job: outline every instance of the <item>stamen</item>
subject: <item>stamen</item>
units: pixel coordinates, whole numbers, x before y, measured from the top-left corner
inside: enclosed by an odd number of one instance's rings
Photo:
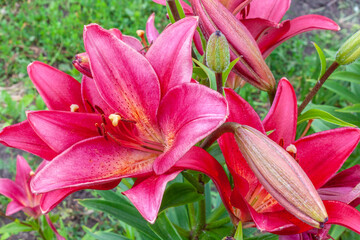
[[[287,147],[286,146],[286,151],[290,153],[295,154],[297,153],[297,149],[295,145],[291,144]]]
[[[85,99],[85,103],[89,106],[92,112],[95,112],[95,110],[93,106],[92,105],[89,100]]]
[[[104,111],[98,106],[96,105],[94,106],[97,111],[101,114],[105,114]]]
[[[100,128],[98,123],[95,123],[95,127],[96,127],[98,132],[100,136],[103,136],[101,129],[102,128]]]
[[[101,114],[102,120],[102,122],[106,125],[107,125],[105,115],[103,114]]]
[[[30,178],[31,177],[35,175],[35,172],[34,171],[30,171],[29,176],[30,174]]]
[[[107,132],[105,126],[104,122],[103,124],[102,122],[101,127],[103,131],[103,135],[106,141],[107,140],[108,140],[107,136]]]
[[[148,45],[146,41],[144,36],[145,34],[146,33],[142,30],[137,30],[136,33],[141,39],[141,41],[145,48],[148,48]]]
[[[70,107],[71,112],[78,112],[79,108],[79,105],[75,104],[72,104]]]
[[[279,142],[279,145],[282,147],[284,147],[284,139],[282,137]]]
[[[114,127],[118,126],[120,120],[122,120],[121,116],[117,114],[110,114],[108,118],[109,118],[112,123],[112,124]]]

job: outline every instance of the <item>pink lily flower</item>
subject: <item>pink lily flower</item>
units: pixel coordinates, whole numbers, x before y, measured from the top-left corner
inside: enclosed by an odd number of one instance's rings
[[[341,128],[317,133],[295,140],[297,120],[297,103],[295,93],[291,85],[286,79],[281,79],[279,84],[274,102],[268,114],[262,122],[251,106],[231,89],[225,90],[230,112],[228,121],[250,126],[265,134],[271,132],[268,137],[277,143],[292,155],[306,173],[321,196],[329,217],[325,227],[331,224],[336,224],[344,226],[360,234],[360,213],[353,207],[341,201],[341,198],[332,198],[325,195],[330,192],[328,187],[334,185],[332,178],[355,148],[360,140],[360,130],[356,128]],[[230,171],[234,178],[235,185],[231,197],[231,201],[235,214],[243,223],[245,227],[256,227],[260,230],[282,235],[298,234],[312,229],[312,227],[302,222],[286,211],[277,202],[263,187],[250,169],[238,148],[234,138],[231,134],[226,134],[219,139],[219,143]],[[338,194],[351,191],[346,187],[338,189]],[[355,195],[351,195],[348,199],[353,199]],[[358,183],[358,179],[350,184]]]
[[[226,173],[219,174],[222,168],[214,162],[215,168],[210,171],[208,162],[193,164],[202,159],[212,159],[205,151],[192,146],[211,132],[224,122],[228,112],[226,100],[219,94],[202,85],[190,83],[192,74],[191,45],[192,38],[197,25],[197,19],[190,16],[168,27],[156,40],[145,56],[123,42],[112,33],[95,24],[87,25],[84,32],[84,40],[93,79],[85,76],[81,84],[69,76],[43,63],[36,62],[28,66],[29,74],[50,110],[28,112],[29,131],[57,155],[49,162],[45,162],[38,169],[31,183],[32,192],[48,194],[41,203],[42,211],[49,211],[68,195],[81,189],[109,189],[115,187],[123,177],[137,177],[143,181],[127,194],[148,221],[154,222],[159,208],[164,188],[154,188],[157,184],[141,188],[150,181],[159,181],[160,186],[166,186],[161,181],[169,181],[186,166],[210,175],[219,186],[226,184]],[[23,144],[20,137],[14,140],[14,136],[20,136],[21,127],[9,127],[0,139],[10,145],[34,152],[35,144]],[[134,196],[143,196],[155,193],[156,204],[143,211],[144,204],[138,204]],[[220,187],[224,197],[229,196],[230,188],[229,183],[227,187]],[[52,84],[53,78],[59,82]],[[66,85],[57,89],[56,85]]]
[[[40,210],[40,206],[41,198],[46,197],[46,194],[41,194],[37,195],[31,192],[30,187],[30,182],[35,173],[31,169],[28,163],[22,156],[18,155],[17,158],[17,171],[15,181],[9,179],[1,178],[0,181],[0,194],[1,194],[13,200],[8,204],[6,211],[6,215],[8,216],[22,210],[29,216],[35,219],[43,215],[42,211]],[[59,234],[48,216],[46,214],[46,218],[48,223],[54,232],[58,240],[64,240],[66,239]]]

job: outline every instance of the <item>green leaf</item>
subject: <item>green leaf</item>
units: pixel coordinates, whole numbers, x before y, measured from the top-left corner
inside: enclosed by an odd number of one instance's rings
[[[167,1],[166,2],[166,7],[169,18],[171,23],[175,23],[175,20],[172,13]]]
[[[181,19],[184,18],[185,18],[185,13],[179,1],[180,0],[175,0],[175,5],[176,3],[177,10]]]
[[[354,104],[353,106],[350,106],[340,109],[335,110],[338,112],[353,113],[351,112],[356,113],[360,113],[360,104]]]
[[[128,240],[130,239],[123,236],[114,233],[108,232],[100,232],[92,233],[87,227],[83,226],[84,231],[90,235],[97,240]]]
[[[273,234],[262,234],[262,235],[246,238],[244,239],[247,240],[277,240],[278,238],[278,236]]]
[[[0,233],[1,235],[6,233],[13,234],[17,234],[21,232],[28,232],[33,230],[33,228],[29,226],[24,225],[18,222],[12,222],[8,224],[1,227],[0,229]]]
[[[197,60],[193,58],[193,61],[205,72],[209,79],[210,84],[210,88],[216,91],[217,90],[216,81],[215,73],[206,66]]]
[[[346,229],[347,228],[339,225],[332,225],[330,232],[329,230],[329,235],[331,236],[336,240],[340,238],[340,237]]]
[[[130,205],[128,206],[133,207],[129,201],[128,202],[124,195],[120,195],[115,192],[111,190],[105,190],[107,191],[101,190],[96,190],[96,194],[97,193],[103,198],[108,201],[125,204]]]
[[[352,72],[335,72],[328,78],[334,80],[338,80],[342,81],[351,82],[355,83],[360,84],[360,74]]]
[[[160,211],[162,211],[168,208],[183,205],[189,203],[195,202],[201,200],[203,197],[203,195],[197,193],[196,189],[190,184],[188,183],[173,183],[166,189],[160,209]]]
[[[202,68],[198,67],[194,67],[193,70],[193,74],[195,74],[197,76],[201,79],[207,79],[208,77],[204,70]],[[195,78],[194,76],[193,78]]]
[[[326,58],[321,48],[314,42],[313,43],[314,45],[318,54],[320,60],[321,68],[320,73],[318,79],[319,79],[323,76],[326,71]]]
[[[84,206],[90,208],[102,211],[127,224],[135,228],[140,232],[147,235],[151,239],[157,239],[157,237],[149,227],[148,228],[147,222],[139,213],[136,208],[123,203],[115,203],[110,201],[94,199],[88,199],[84,200],[80,200],[79,203]]]
[[[240,59],[241,58],[237,58],[231,62],[228,67],[222,74],[223,86],[224,86],[229,75],[231,71],[235,65]]]
[[[157,234],[160,239],[165,240],[171,239],[174,240],[182,240],[182,239],[178,233],[175,228],[169,220],[166,215],[165,212],[162,212],[158,217],[155,223],[153,224],[148,224],[151,229]]]
[[[301,124],[302,122],[307,121],[311,119],[320,119],[330,123],[335,124],[341,126],[347,126],[356,127],[355,125],[351,124],[340,119],[336,117],[335,117],[329,113],[322,110],[316,109],[310,109],[299,117],[298,120],[297,124]]]

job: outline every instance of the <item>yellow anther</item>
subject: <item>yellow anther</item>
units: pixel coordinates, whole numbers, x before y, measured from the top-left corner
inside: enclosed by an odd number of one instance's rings
[[[75,104],[72,104],[70,107],[71,112],[77,112],[79,108],[79,105]]]
[[[143,38],[145,34],[144,30],[137,30],[136,33],[140,38]]]
[[[286,148],[286,150],[287,152],[295,154],[297,153],[297,149],[295,145],[291,144]]]
[[[30,178],[31,177],[35,175],[35,172],[34,171],[30,171],[29,176],[30,174]]]
[[[120,119],[121,121],[121,116],[117,114],[110,114],[108,118],[109,118],[112,123],[112,124],[114,127],[118,126]]]

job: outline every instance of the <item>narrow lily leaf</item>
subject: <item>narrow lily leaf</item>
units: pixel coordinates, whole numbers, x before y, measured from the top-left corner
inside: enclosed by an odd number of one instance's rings
[[[97,240],[128,240],[130,239],[123,236],[114,233],[108,232],[100,232],[92,233],[89,229],[84,226],[83,228],[86,233],[87,233]]]
[[[183,205],[189,203],[195,202],[201,200],[203,197],[203,195],[197,193],[195,188],[190,184],[186,183],[172,183],[166,190],[164,194],[163,200],[160,208],[160,212],[168,208]]]
[[[124,195],[120,195],[115,192],[111,190],[96,190],[96,194],[97,193],[103,198],[108,201],[124,204],[129,204],[127,205],[132,206],[132,204],[128,201]]]
[[[147,223],[135,208],[126,204],[110,202],[111,201],[99,200],[87,199],[79,201],[80,204],[86,207],[97,210],[102,211],[127,224],[135,228],[140,232],[146,235],[150,239],[155,239],[153,240],[159,239],[148,226]]]
[[[0,233],[1,235],[6,233],[15,234],[22,232],[26,232],[34,230],[33,229],[32,227],[24,225],[18,222],[12,222],[8,224],[1,227],[0,229]]]
[[[326,58],[323,51],[322,50],[314,41],[313,43],[314,45],[318,54],[320,60],[321,68],[320,73],[318,79],[319,79],[323,76],[326,71]]]
[[[171,23],[175,23],[175,20],[172,13],[167,1],[166,2],[166,7],[169,18]]]
[[[359,113],[360,111],[360,104],[354,104],[353,106],[349,106],[341,109],[336,110],[337,112],[352,113]]]
[[[224,86],[229,75],[231,71],[236,64],[240,59],[241,58],[237,58],[231,62],[230,63],[227,69],[222,73],[222,77],[223,85]]]
[[[164,212],[158,216],[158,217],[155,223],[151,225],[152,224],[148,224],[149,227],[157,234],[160,239],[165,240],[171,239],[174,240],[182,240],[182,239],[179,234],[176,230],[175,228],[169,220]]]
[[[360,75],[359,73],[349,72],[335,72],[328,78],[330,79],[343,81],[356,83],[359,84],[360,84]]]
[[[204,70],[204,71],[208,77],[209,78],[210,88],[216,91],[217,90],[216,81],[215,73],[212,71],[206,66],[197,60],[193,58],[193,61],[199,66],[200,66],[201,69]]]
[[[339,239],[339,237],[343,234],[346,229],[345,227],[338,225],[332,225],[332,227],[329,233],[330,237],[331,236],[335,239]]]
[[[314,109],[310,109],[299,117],[297,123],[298,125],[305,121],[307,121],[311,119],[320,119],[330,123],[335,124],[341,126],[345,126],[356,127],[356,126],[350,123],[344,121],[336,117],[335,117],[329,113],[322,110]]]
[[[206,73],[202,68],[198,67],[194,67],[193,70],[193,78],[196,78],[196,76],[200,78],[200,79],[204,79],[208,78]]]
[[[175,5],[176,3],[177,10],[181,19],[184,18],[185,18],[185,13],[179,1],[180,0],[175,0]]]

